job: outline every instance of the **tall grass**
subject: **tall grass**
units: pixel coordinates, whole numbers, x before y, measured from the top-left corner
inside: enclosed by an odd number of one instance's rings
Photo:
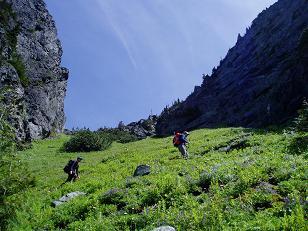
[[[62,170],[68,159],[75,158],[76,154],[60,152],[61,147],[70,137],[62,136],[54,140],[37,141],[33,145],[33,149],[19,152],[20,158],[29,164],[29,169],[36,174],[37,185],[21,194],[11,196],[10,200],[20,204],[16,213],[16,219],[11,219],[8,230],[149,230],[161,225],[172,225],[178,230],[305,230],[307,226],[307,207],[305,203],[307,196],[307,167],[306,150],[295,155],[288,148],[293,138],[293,134],[285,131],[268,131],[237,128],[225,128],[223,129],[203,129],[191,132],[189,150],[191,159],[184,160],[172,144],[172,137],[159,139],[153,138],[126,144],[114,143],[106,151],[89,152],[80,166],[80,178],[77,182],[59,187],[66,177]],[[71,191],[85,191],[87,195],[71,201],[54,209],[50,205],[51,201]],[[243,137],[247,137],[247,147],[226,151],[220,148]],[[138,164],[150,164],[151,174],[141,177],[132,177],[133,173]]]

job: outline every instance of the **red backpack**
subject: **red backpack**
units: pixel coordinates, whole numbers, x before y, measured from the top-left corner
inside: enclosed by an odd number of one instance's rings
[[[177,146],[181,144],[180,139],[181,133],[177,132],[173,138],[173,144],[175,147],[179,147]]]

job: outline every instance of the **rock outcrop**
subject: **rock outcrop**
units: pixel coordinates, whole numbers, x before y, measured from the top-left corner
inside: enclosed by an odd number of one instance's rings
[[[295,116],[304,99],[308,97],[308,4],[307,0],[280,0],[269,8],[263,11],[252,23],[251,27],[247,29],[245,36],[239,36],[236,44],[228,53],[217,68],[214,68],[212,74],[204,76],[204,80],[201,86],[196,87],[193,93],[184,101],[176,104],[169,108],[165,108],[158,120],[156,130],[158,135],[170,135],[173,131],[184,130],[206,127],[232,126],[261,127],[273,124],[282,124]]]
[[[156,228],[151,231],[176,231],[176,229],[170,226],[162,226],[157,228]]]
[[[149,136],[152,136],[156,134],[155,132],[157,120],[159,118],[155,115],[151,115],[146,119],[142,119],[137,122],[133,122],[126,125],[122,122],[119,123],[118,128],[119,129],[123,131],[126,131],[135,136],[139,139],[143,139]]]
[[[135,170],[133,175],[134,177],[137,176],[142,176],[147,175],[151,173],[151,167],[148,165],[139,165]]]
[[[65,195],[57,200],[53,201],[52,204],[53,207],[56,207],[73,199],[79,196],[83,196],[87,194],[83,192],[75,191],[77,192],[72,192]]]
[[[52,133],[62,132],[65,120],[64,111],[64,101],[68,76],[68,69],[61,67],[62,48],[58,39],[55,24],[47,10],[43,0],[0,0],[0,91],[6,89],[4,103],[10,106],[10,113],[9,120],[16,130],[17,139],[21,141],[37,139],[48,137]],[[7,92],[7,88],[11,89]]]

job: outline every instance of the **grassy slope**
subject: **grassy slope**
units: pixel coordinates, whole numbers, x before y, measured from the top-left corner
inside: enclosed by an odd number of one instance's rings
[[[12,197],[11,200],[18,203],[17,218],[10,223],[10,230],[52,230],[62,228],[70,230],[149,230],[160,225],[169,224],[180,230],[307,230],[307,206],[304,202],[307,198],[307,150],[298,156],[287,148],[292,135],[272,132],[252,131],[239,128],[228,128],[224,129],[203,129],[192,132],[190,136],[190,157],[188,161],[182,159],[176,149],[172,145],[172,138],[148,139],[127,144],[113,144],[111,148],[105,151],[82,154],[85,159],[80,168],[81,180],[58,187],[67,178],[62,169],[69,159],[75,158],[77,154],[62,153],[58,150],[68,138],[64,136],[54,140],[46,140],[35,143],[33,149],[20,152],[22,159],[28,162],[30,170],[37,176],[37,186],[18,196]],[[228,153],[213,149],[241,136],[245,133],[251,133],[247,140],[250,147],[232,151]],[[83,191],[88,194],[56,208],[50,206],[51,201],[73,191]],[[149,176],[133,178],[132,174],[138,164],[150,164],[152,172]],[[103,196],[109,189],[119,189],[114,196]],[[260,182],[271,182],[272,186],[260,186]],[[278,193],[271,193],[274,189]]]

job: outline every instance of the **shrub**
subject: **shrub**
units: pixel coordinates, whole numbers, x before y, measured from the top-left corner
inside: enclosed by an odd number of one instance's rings
[[[76,221],[83,221],[92,213],[96,206],[96,202],[87,198],[79,198],[81,199],[71,201],[70,203],[67,203],[61,206],[61,208],[56,208],[53,213],[51,219],[56,227],[61,230],[67,230],[69,225],[70,224]]]
[[[213,180],[213,175],[211,173],[204,171],[206,172],[203,172],[200,176],[200,178],[198,182],[197,181],[198,186],[202,188],[202,190],[207,191],[208,191],[211,184],[212,178]]]
[[[297,193],[292,193],[288,199],[287,198],[286,207],[285,205],[286,212],[283,218],[282,219],[282,226],[283,230],[307,230],[307,226],[306,213],[305,209],[301,206],[300,199],[298,195],[295,194]]]
[[[15,202],[7,203],[7,198],[22,191],[35,184],[34,178],[29,172],[27,167],[16,155],[15,135],[13,129],[7,121],[8,110],[5,104],[2,104],[2,97],[0,93],[0,206],[0,230],[4,229],[5,230],[7,219],[14,217],[15,213],[14,209]]]
[[[305,28],[302,33],[299,40],[299,48],[303,50],[305,49],[303,48],[307,48],[308,44],[308,28]]]
[[[290,154],[297,155],[308,152],[308,135],[302,135],[304,136],[299,135],[295,135],[290,142],[289,146],[287,147]],[[306,155],[307,157],[307,154]]]
[[[272,195],[268,193],[262,192],[254,192],[251,196],[251,202],[255,210],[257,210],[257,211],[272,207]]]
[[[298,116],[294,121],[294,125],[291,129],[295,131],[296,132],[295,134],[290,141],[290,142],[287,148],[290,154],[294,154],[299,155],[297,154],[307,153],[308,147],[308,138],[307,134],[308,130],[308,103],[306,99],[304,99],[302,107],[298,111]]]
[[[28,77],[26,76],[26,72],[24,63],[22,61],[21,57],[15,54],[14,54],[9,62],[16,70],[18,74],[20,81],[23,87],[28,87],[30,83],[30,81]]]
[[[308,104],[307,100],[304,100],[303,103],[302,107],[298,112],[299,115],[298,116],[295,120],[295,130],[299,132],[308,132]]]
[[[77,132],[71,137],[69,141],[65,143],[63,147],[65,151],[70,152],[82,152],[99,151],[107,149],[111,144],[112,143],[111,139],[107,136],[103,134],[97,132],[93,132],[87,129],[84,129]]]
[[[100,201],[103,204],[112,205],[112,204],[117,206],[118,211],[119,210],[125,206],[126,204],[124,197],[125,199],[126,191],[124,190],[118,189],[114,188],[116,189],[112,189],[106,192],[101,196]]]
[[[129,133],[128,131],[124,131],[116,128],[112,129],[110,129],[104,128],[106,129],[101,129],[99,130],[99,134],[103,136],[108,136],[111,141],[115,141],[121,143],[126,143],[133,142],[138,140],[137,136],[134,135]]]

